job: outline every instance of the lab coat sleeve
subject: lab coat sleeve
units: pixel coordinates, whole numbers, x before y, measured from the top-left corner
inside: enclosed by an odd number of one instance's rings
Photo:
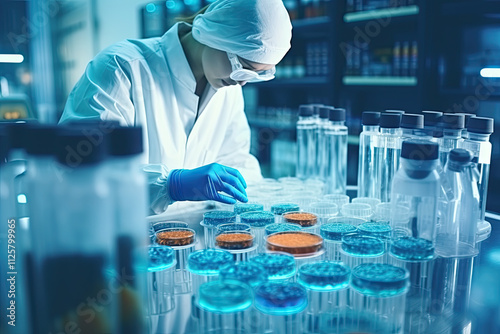
[[[151,214],[160,214],[164,212],[171,203],[175,202],[170,198],[168,186],[168,182],[167,182],[169,171],[165,165],[161,164],[149,164],[143,166],[142,169],[146,174],[148,180],[149,188],[149,192],[150,206]]]
[[[234,104],[231,111],[232,119],[224,137],[224,141],[225,145],[222,145],[217,158],[217,162],[237,169],[243,176],[248,184],[256,183],[262,180],[262,177],[259,163],[255,156],[250,153],[251,137],[251,133],[247,118],[244,109],[243,97],[241,96]]]
[[[71,120],[88,119],[98,119],[119,121],[121,125],[130,126],[134,126],[135,115],[135,111],[133,103],[131,99],[131,82],[128,69],[129,63],[118,55],[114,55],[105,50],[96,56],[87,66],[85,72],[76,84],[69,96],[59,123],[62,124]]]

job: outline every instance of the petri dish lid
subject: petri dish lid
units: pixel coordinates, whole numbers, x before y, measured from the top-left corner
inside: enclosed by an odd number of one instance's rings
[[[372,208],[372,212],[375,212],[376,208],[377,205],[381,203],[380,199],[376,198],[368,197],[359,197],[352,199],[352,203],[357,203],[368,204]]]
[[[275,252],[276,253],[270,253],[260,254],[254,257],[250,258],[250,262],[256,263],[257,265],[261,266],[265,269],[270,280],[275,279],[287,279],[294,276],[296,271],[296,265],[295,258],[291,254]]]
[[[372,206],[368,204],[362,203],[347,203],[342,206],[341,211],[341,212],[343,216],[352,217],[357,217],[367,219],[371,217],[373,213]]]
[[[234,262],[233,255],[227,251],[218,249],[204,249],[193,252],[189,255],[188,260],[188,268],[190,272],[201,275],[205,275],[209,276],[218,274],[221,267]]]
[[[320,261],[322,262],[308,263],[301,266],[298,273],[298,282],[307,288],[312,290],[325,291],[332,291],[346,288],[348,286],[350,277],[350,269],[341,263],[328,261]]]
[[[230,313],[239,312],[247,309],[252,305],[253,297],[252,290],[248,285],[238,281],[228,280],[223,281],[214,281],[203,283],[199,289],[199,297],[198,304],[201,308],[211,312],[222,313]]]
[[[240,215],[240,219],[242,223],[250,225],[252,227],[257,228],[264,227],[270,224],[274,223],[274,214],[268,211],[255,211],[253,212],[246,212]]]
[[[159,222],[155,222],[151,223],[151,226],[155,232],[156,232],[162,229],[171,228],[188,228],[189,224],[185,222],[179,221],[163,221]]]
[[[252,262],[239,262],[227,265],[221,268],[219,274],[221,280],[235,280],[250,285],[251,287],[255,287],[268,280],[268,275],[266,269]]]
[[[243,223],[229,223],[227,224],[222,224],[217,226],[217,230],[216,233],[217,235],[224,232],[237,231],[244,231],[248,232],[251,230],[250,225]]]
[[[349,203],[350,199],[349,196],[340,194],[328,194],[324,196],[323,197],[320,201],[335,203],[338,207],[339,208],[340,208],[345,204]]]
[[[203,214],[203,223],[206,225],[211,226],[215,226],[226,223],[232,223],[236,221],[236,213],[235,213],[231,211],[215,210],[216,211],[210,211]]]
[[[309,211],[319,216],[320,217],[327,217],[336,216],[338,213],[338,205],[332,202],[325,202],[319,201],[321,202],[315,202],[310,204],[309,207]]]
[[[255,292],[255,305],[257,309],[266,314],[275,315],[283,315],[296,314],[304,310],[308,304],[307,293],[306,289],[300,284],[292,282],[286,282],[270,281],[260,285]]]
[[[148,265],[148,271],[153,272],[162,271],[168,269],[173,266],[176,262],[175,261],[175,255],[174,251],[172,247],[159,245],[155,245],[153,246],[149,246],[148,251],[148,256],[149,260]]]
[[[320,234],[325,240],[341,242],[344,235],[354,233],[358,230],[355,225],[344,223],[328,223],[320,226]]]
[[[381,264],[365,263],[360,265],[359,265],[352,270],[351,281],[351,287],[365,295],[379,297],[389,297],[405,293],[408,291],[409,285],[409,273],[406,269],[386,264]]]

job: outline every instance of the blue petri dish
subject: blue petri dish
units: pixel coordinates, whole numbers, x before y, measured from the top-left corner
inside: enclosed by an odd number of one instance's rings
[[[189,228],[189,224],[181,221],[165,221],[163,222],[158,222],[154,223],[151,225],[154,232],[159,232],[157,231],[162,230],[168,228]]]
[[[241,224],[242,223],[247,224],[251,226],[252,227],[257,228],[264,227],[270,224],[274,223],[274,216],[271,212],[265,211],[255,211],[253,212],[247,212],[240,215]]]
[[[350,224],[338,223],[328,223],[320,226],[320,234],[325,240],[341,242],[344,235],[348,234],[355,233],[357,230],[356,226]]]
[[[175,264],[175,254],[173,249],[169,246],[153,245],[155,246],[149,246],[148,251],[148,259],[149,257],[148,270],[150,272],[154,272],[161,271],[167,269],[171,267]]]
[[[386,264],[378,264],[367,263],[356,266],[352,271],[351,280],[351,287],[365,295],[379,297],[388,297],[398,295],[407,291],[409,287],[409,273],[406,269]]]
[[[205,249],[196,251],[190,254],[188,258],[188,268],[190,272],[200,275],[217,275],[221,267],[225,265],[230,264],[234,262],[233,255],[225,250],[215,249]]]
[[[267,274],[269,279],[274,280],[287,279],[294,276],[296,271],[296,264],[295,259],[292,254],[282,253],[268,253],[264,254],[260,254],[248,260],[264,268]]]
[[[262,204],[254,203],[238,203],[234,205],[234,209],[233,209],[236,214],[239,215],[246,212],[257,211],[262,211],[264,210],[264,206]]]
[[[273,315],[285,315],[298,313],[304,310],[308,303],[306,289],[301,285],[297,283],[289,282],[270,281],[260,285],[255,291],[255,305],[257,309],[266,314]]]
[[[221,224],[233,223],[236,222],[236,213],[235,213],[231,211],[226,211],[218,210],[216,211],[212,211],[204,213],[203,218],[203,223],[206,225],[213,226],[217,226]]]
[[[358,229],[358,233],[365,235],[376,237],[385,240],[389,239],[391,236],[391,232],[392,230],[389,224],[385,223],[378,223],[368,222],[366,223],[361,224],[357,227]]]
[[[299,211],[300,210],[299,205],[292,203],[281,203],[273,205],[272,204],[271,211],[272,213],[278,215],[282,215],[287,212],[295,211]]]
[[[361,256],[374,256],[383,255],[385,248],[383,241],[378,238],[355,234],[347,235],[342,237],[342,250],[347,254],[360,257]]]
[[[348,286],[350,277],[350,268],[337,262],[321,261],[322,262],[308,263],[301,266],[298,273],[298,282],[307,288],[312,290],[325,291],[330,291],[343,289]]]
[[[260,266],[255,263],[249,262],[240,262],[227,265],[221,268],[219,272],[220,278],[222,280],[235,280],[250,285],[251,287],[255,287],[266,281],[268,277],[267,272],[264,268]]]
[[[265,228],[265,234],[268,235],[279,232],[292,231],[299,231],[303,228],[301,226],[297,224],[285,223],[272,223],[274,224],[267,225]]]
[[[230,280],[226,281],[213,281],[204,283],[200,286],[198,303],[200,307],[208,311],[218,313],[231,313],[243,311],[251,306],[253,300],[252,291],[249,286],[238,281],[233,281]]]
[[[431,241],[426,239],[421,238],[409,237],[401,237],[401,238],[394,240],[391,245],[391,254],[395,257],[402,260],[409,261],[425,261],[433,259],[434,255],[434,247]]]

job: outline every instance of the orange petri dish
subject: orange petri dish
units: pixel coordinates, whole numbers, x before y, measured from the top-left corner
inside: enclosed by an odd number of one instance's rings
[[[216,237],[215,241],[217,246],[223,249],[233,250],[240,249],[244,249],[252,247],[254,238],[251,234],[245,231],[228,231],[220,234]]]
[[[297,224],[301,225],[303,227],[310,227],[316,225],[317,221],[317,215],[311,213],[303,212],[289,212],[284,214],[283,215],[283,219],[285,222]]]
[[[186,228],[169,228],[167,229],[159,230],[156,234],[156,243],[160,245],[175,246],[184,246],[189,245],[194,243],[195,238],[195,234],[194,230]]]
[[[295,256],[305,256],[314,254],[322,248],[323,243],[323,239],[321,236],[311,233],[300,231],[287,231],[285,232],[280,232],[272,234],[267,237],[267,249],[270,251],[275,251],[286,252]]]

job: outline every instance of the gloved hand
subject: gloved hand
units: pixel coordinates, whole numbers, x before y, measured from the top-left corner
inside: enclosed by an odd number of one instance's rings
[[[190,170],[186,169],[176,169],[171,171],[168,177],[168,184],[169,194],[172,199],[176,201],[189,200],[194,201],[209,200],[213,200],[228,204],[234,204],[237,200],[243,202],[248,202],[245,190],[247,186],[245,181],[241,174],[235,169],[215,163]]]

